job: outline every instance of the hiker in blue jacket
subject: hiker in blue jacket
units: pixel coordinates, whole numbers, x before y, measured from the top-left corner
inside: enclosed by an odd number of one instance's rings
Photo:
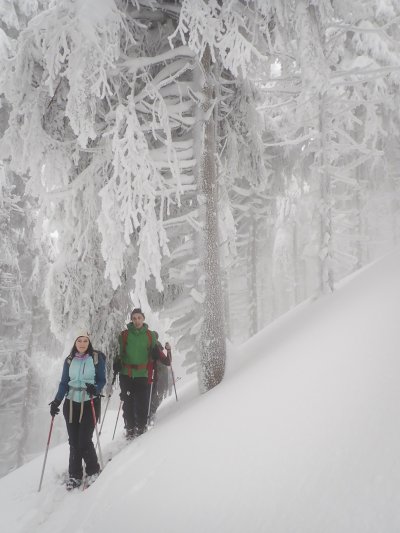
[[[100,352],[94,350],[90,341],[89,333],[85,330],[81,330],[76,333],[77,335],[70,353],[64,362],[61,380],[55,399],[50,403],[50,413],[53,417],[59,413],[62,400],[66,397],[63,407],[63,412],[68,432],[70,449],[69,460],[69,479],[66,484],[68,490],[78,487],[82,482],[83,473],[82,460],[84,460],[88,486],[94,481],[100,472],[100,467],[92,438],[95,426],[91,402],[93,397],[96,420],[100,417],[100,393],[106,382],[106,373],[105,356]]]

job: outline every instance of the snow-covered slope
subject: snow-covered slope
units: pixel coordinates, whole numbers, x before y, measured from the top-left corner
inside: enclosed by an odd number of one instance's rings
[[[331,296],[301,306],[244,344],[231,350],[226,378],[220,386],[200,397],[183,394],[179,403],[170,402],[160,413],[157,425],[148,433],[123,448],[122,435],[111,444],[109,430],[103,441],[105,456],[115,453],[97,482],[85,492],[66,493],[55,481],[67,465],[67,448],[64,444],[50,451],[48,468],[41,493],[37,493],[42,458],[37,459],[0,480],[0,525],[3,532],[50,533],[156,532],[171,533],[267,533],[398,533],[400,529],[400,280],[400,253],[395,253],[361,272]]]

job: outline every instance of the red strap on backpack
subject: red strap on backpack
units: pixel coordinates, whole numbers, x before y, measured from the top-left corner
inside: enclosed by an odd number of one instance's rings
[[[126,355],[126,349],[128,333],[128,330],[126,329],[121,332],[122,344],[122,355]]]
[[[151,354],[152,341],[153,341],[151,333],[148,329],[146,331],[149,343],[148,352],[148,362],[147,366],[148,374],[148,384],[151,384],[153,380],[153,360]]]
[[[149,350],[150,350],[152,343],[153,339],[152,338],[151,332],[147,329],[146,331],[149,343]]]

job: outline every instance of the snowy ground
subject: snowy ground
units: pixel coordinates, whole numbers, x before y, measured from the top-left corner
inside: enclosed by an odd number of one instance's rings
[[[112,424],[115,420],[114,410],[102,439],[104,456],[114,456],[96,483],[85,492],[67,493],[56,481],[67,465],[67,445],[61,445],[51,450],[42,492],[37,493],[42,457],[36,459],[0,480],[0,528],[6,533],[100,533],[114,531],[181,533],[267,533],[398,533],[400,528],[400,354],[398,350],[400,306],[400,253],[395,253],[354,276],[332,296],[302,305],[230,353],[226,378],[220,386],[199,398],[195,384],[180,381],[180,402],[169,401],[160,412],[156,427],[129,445],[124,444],[121,425],[115,441],[111,442]]]

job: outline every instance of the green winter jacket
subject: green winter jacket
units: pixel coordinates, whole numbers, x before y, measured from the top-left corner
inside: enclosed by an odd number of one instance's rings
[[[132,323],[128,323],[127,328],[128,332],[126,345],[126,349],[124,351],[123,340],[123,333],[121,333],[119,337],[120,357],[122,365],[121,373],[125,375],[129,375],[134,378],[137,377],[148,377],[148,370],[147,365],[151,358],[149,357],[150,351],[156,344],[155,332],[150,331],[147,324],[143,324],[142,329],[136,329]],[[125,366],[127,365],[133,365],[143,367],[141,368],[136,368]],[[150,334],[150,337],[147,332],[148,330]]]

